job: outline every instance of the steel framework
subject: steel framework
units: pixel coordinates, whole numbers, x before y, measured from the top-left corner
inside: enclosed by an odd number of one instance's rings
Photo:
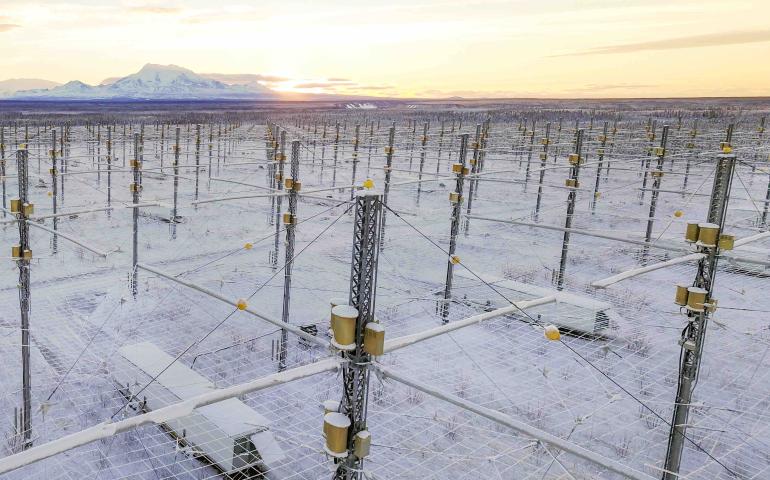
[[[348,456],[338,464],[334,479],[356,480],[361,479],[363,460],[354,454],[354,440],[357,433],[366,429],[366,422],[368,402],[369,367],[371,356],[363,350],[365,325],[374,320],[375,299],[380,232],[382,213],[382,196],[372,191],[364,190],[357,195],[355,203],[353,246],[350,285],[349,304],[358,310],[358,315],[355,327],[355,346],[353,350],[344,352],[343,356],[347,361],[343,367],[343,396],[340,405],[341,412],[348,416],[352,424],[348,431]]]

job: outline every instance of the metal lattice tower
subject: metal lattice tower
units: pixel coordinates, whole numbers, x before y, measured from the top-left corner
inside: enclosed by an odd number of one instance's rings
[[[570,237],[570,231],[572,224],[579,184],[579,177],[580,165],[583,160],[581,155],[582,149],[584,132],[582,129],[578,129],[575,134],[575,153],[570,154],[570,160],[571,166],[567,185],[570,189],[568,196],[568,200],[561,254],[559,269],[556,279],[556,285],[558,290],[562,291],[567,260]]]
[[[357,165],[359,161],[358,157],[359,143],[360,125],[356,123],[355,130],[355,137],[353,141],[352,164],[352,179],[351,184],[355,184],[356,180],[356,175]],[[351,201],[354,199],[355,189],[351,189],[350,199]]]
[[[50,153],[51,157],[52,165],[50,169],[52,194],[52,210],[55,216],[57,212],[57,198],[58,194],[57,189],[58,180],[56,143],[56,131],[52,129],[52,148]],[[58,237],[55,233],[52,238],[52,250],[54,254],[57,253],[58,247]],[[52,219],[53,229],[55,232],[58,228],[58,217],[54,216]]]
[[[300,141],[293,141],[291,147],[291,177],[286,179],[286,185],[288,192],[288,211],[284,216],[284,221],[286,232],[285,263],[284,270],[284,284],[282,318],[283,323],[289,323],[290,298],[291,288],[292,264],[294,256],[295,236],[295,231],[297,220],[297,206],[298,192],[300,185],[298,178],[299,172]],[[287,344],[288,344],[287,332],[285,329],[281,331],[281,342],[279,352],[279,371],[283,371],[286,367]]]
[[[29,226],[27,222],[27,217],[34,207],[28,202],[28,152],[26,148],[17,151],[17,166],[19,193],[18,201],[12,202],[11,211],[16,214],[19,231],[19,245],[13,255],[16,259],[19,270],[19,295],[21,322],[22,383],[22,394],[21,431],[23,438],[23,448],[27,449],[32,445],[31,438],[31,373],[30,350],[30,263],[32,254],[29,243]]]
[[[453,170],[456,174],[456,181],[455,192],[450,193],[450,201],[452,204],[452,214],[450,232],[449,257],[447,261],[447,268],[445,286],[443,297],[443,301],[440,308],[443,323],[448,323],[449,305],[453,280],[453,268],[456,261],[455,253],[456,249],[456,240],[459,230],[463,196],[464,180],[468,170],[466,166],[467,147],[469,135],[464,133],[461,137],[459,159],[459,163],[453,165]]]
[[[180,135],[180,129],[177,127],[175,131],[174,158],[173,163],[174,178],[173,197],[172,223],[172,227],[178,220],[178,195],[179,175]]]
[[[197,200],[199,195],[199,183],[200,161],[200,149],[201,141],[200,128],[200,124],[196,124],[195,128],[196,133],[195,142],[195,190],[194,199]]]
[[[390,188],[392,168],[392,164],[394,152],[395,126],[395,123],[389,128],[388,141],[388,145],[385,149],[386,155],[386,163],[384,167],[385,172],[384,187],[383,202],[386,206],[388,203],[388,197]],[[382,215],[381,224],[381,229],[383,233],[380,239],[380,246],[384,246],[384,235],[386,220],[386,212],[384,211]]]
[[[374,319],[375,299],[379,250],[380,229],[382,214],[382,198],[380,194],[366,190],[359,193],[355,200],[354,229],[349,304],[358,310],[355,328],[355,349],[342,353],[347,362],[343,367],[343,395],[339,410],[351,420],[351,426],[348,430],[348,455],[338,466],[334,476],[335,479],[357,480],[363,477],[361,472],[363,461],[354,454],[354,443],[355,435],[366,428],[369,374],[368,364],[371,360],[371,356],[363,350],[365,326]]]
[[[543,183],[546,171],[546,164],[548,156],[548,149],[550,142],[550,136],[551,122],[546,122],[545,134],[541,141],[543,146],[542,152],[540,154],[540,159],[541,161],[540,166],[538,190],[535,210],[534,215],[534,219],[537,220],[539,215],[543,192]]]
[[[6,209],[7,208],[6,201],[6,170],[5,147],[5,133],[4,126],[0,126],[0,177],[2,177],[1,184],[2,182],[2,196],[3,218],[5,218],[7,214]],[[769,189],[770,192],[770,186]]]
[[[660,141],[660,146],[651,152],[657,157],[656,168],[652,172],[653,181],[652,188],[650,206],[645,235],[645,242],[649,243],[651,240],[657,204],[660,192],[660,188],[663,174],[663,166],[666,152],[666,148],[669,132],[669,125],[663,125]],[[649,246],[645,245],[642,258],[646,261]]]
[[[141,188],[140,170],[141,164],[141,154],[139,153],[140,145],[140,138],[138,133],[134,133],[134,149],[135,157],[131,164],[133,177],[133,181],[130,185],[130,191],[132,192],[133,236],[131,283],[132,294],[136,297],[138,290],[138,271],[137,267],[138,259],[138,220],[139,212],[138,207],[139,199],[139,195]]]
[[[111,126],[107,126],[107,141],[106,145],[107,151],[106,161],[107,165],[107,206],[110,207],[111,205],[111,182],[112,160],[112,130]],[[108,217],[110,214],[110,210],[107,210]]]
[[[697,384],[710,308],[702,308],[701,311],[687,310],[688,323],[682,334],[680,342],[682,348],[677,391],[675,405],[669,437],[663,480],[674,480],[678,478],[693,390]],[[736,156],[723,154],[718,156],[707,220],[708,222],[719,226],[719,232],[724,228]],[[720,249],[718,244],[713,246],[698,244],[698,252],[705,255],[698,262],[696,277],[693,286],[706,291],[706,303],[711,303],[711,299]]]
[[[481,145],[481,124],[477,124],[476,127],[474,141],[472,145],[473,149],[472,159],[470,161],[471,166],[470,173],[474,176],[478,171],[478,166],[479,152]],[[474,193],[475,182],[472,179],[469,183],[469,187],[467,207],[466,211],[467,215],[471,215],[472,204]],[[464,226],[464,232],[468,234],[469,223],[470,219],[466,218]]]
[[[608,122],[605,120],[603,127],[602,134],[599,138],[600,145],[598,151],[598,160],[593,196],[591,200],[591,209],[592,215],[595,214],[596,203],[600,195],[599,191],[600,179],[604,161],[606,142],[607,144]]]
[[[275,205],[275,224],[274,247],[271,260],[273,269],[277,269],[279,246],[280,219],[282,212],[282,201],[283,195],[279,194],[283,189],[285,158],[286,130],[282,130],[280,136],[280,149],[276,156],[276,162],[277,171],[275,174],[275,183],[278,194],[274,197]]]

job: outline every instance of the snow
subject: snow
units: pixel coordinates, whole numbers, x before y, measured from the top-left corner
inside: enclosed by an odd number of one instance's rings
[[[244,384],[199,395],[177,403],[146,413],[115,422],[105,422],[58,439],[38,445],[19,453],[0,458],[0,474],[6,473],[26,465],[95,441],[111,437],[121,432],[130,430],[147,423],[161,424],[190,415],[196,409],[252,391],[265,388],[323,372],[336,367],[339,361],[335,359],[328,360],[290,370]]]
[[[337,411],[339,408],[340,402],[336,400],[325,400],[322,404],[324,410],[331,412]]]
[[[431,386],[417,383],[406,379],[390,369],[377,364],[376,368],[386,376],[442,399],[463,407],[483,416],[487,417],[510,427],[529,437],[538,439],[546,443],[606,467],[629,478],[637,480],[654,480],[654,478],[619,462],[606,458],[570,441],[562,439],[525,423],[516,420],[497,411],[474,404],[456,396],[441,391]]]
[[[264,431],[253,434],[249,437],[259,453],[263,463],[269,467],[286,458],[286,454],[285,453],[275,440],[274,436],[269,431]]]
[[[208,392],[215,388],[214,383],[180,363],[174,362],[174,358],[166,353],[150,342],[143,342],[138,344],[123,346],[118,350],[121,355],[151,377],[157,377],[157,382],[168,389],[180,399],[187,399],[193,396]]]
[[[684,263],[696,261],[704,257],[704,254],[698,253],[693,253],[673,259],[629,270],[607,278],[593,281],[590,285],[597,288],[604,288],[624,280],[653,271]]]
[[[335,412],[331,412],[324,415],[324,421],[328,424],[334,427],[339,428],[348,428],[351,423],[349,418],[345,415],[341,413]]]
[[[330,306],[333,308],[337,306],[343,305],[347,305],[349,300],[347,297],[335,297],[330,299]]]
[[[374,322],[370,322],[366,324],[366,329],[370,330],[374,332],[382,332],[385,330],[382,324]]]
[[[359,313],[356,308],[348,305],[338,305],[332,309],[332,314],[340,317],[347,318],[357,318]]]
[[[53,254],[50,233],[33,229],[32,355],[36,446],[53,446],[53,457],[4,476],[10,479],[33,478],[216,478],[217,473],[198,460],[180,455],[173,439],[154,424],[202,410],[201,404],[236,398],[265,417],[286,458],[269,466],[271,478],[318,478],[333,466],[323,454],[319,406],[325,399],[342,398],[337,355],[327,364],[311,364],[330,355],[328,345],[302,344],[289,332],[287,370],[276,375],[275,341],[279,339],[285,245],[281,233],[274,248],[275,216],[270,197],[255,197],[253,185],[269,188],[264,146],[264,121],[239,125],[226,160],[214,153],[214,168],[208,169],[207,117],[200,117],[205,132],[200,154],[200,199],[242,196],[238,201],[193,203],[195,133],[182,124],[181,224],[167,224],[168,207],[148,206],[140,210],[139,259],[169,277],[140,269],[138,297],[125,290],[131,259],[131,209],[122,208],[129,176],[113,172],[113,208],[108,216],[104,209],[105,173],[98,181],[90,153],[97,137],[73,120],[72,171],[60,211],[84,212],[76,218],[60,217],[59,231],[101,249],[121,248],[103,259],[62,238]],[[507,416],[492,420],[383,377],[371,376],[367,426],[379,443],[365,467],[377,478],[562,478],[569,477],[538,443],[499,422],[513,419],[657,478],[669,428],[590,366],[589,362],[668,420],[675,393],[679,354],[678,338],[687,321],[673,301],[674,285],[694,279],[693,261],[674,263],[601,290],[591,288],[592,281],[643,267],[638,245],[582,235],[571,236],[564,295],[593,307],[605,304],[617,313],[609,327],[612,338],[562,337],[585,361],[530,326],[515,307],[496,308],[514,301],[532,315],[539,310],[565,317],[571,304],[559,300],[550,273],[558,262],[564,232],[539,228],[537,224],[564,225],[563,158],[549,159],[543,207],[536,222],[532,215],[537,176],[524,186],[525,172],[511,148],[517,125],[510,119],[493,123],[486,177],[520,183],[481,182],[472,210],[487,217],[527,220],[530,225],[501,224],[463,216],[457,251],[466,266],[493,283],[494,291],[457,267],[448,324],[435,314],[446,272],[446,256],[389,211],[380,255],[376,315],[388,328],[388,353],[377,360],[401,375]],[[767,464],[761,444],[768,443],[766,390],[768,385],[766,268],[722,260],[714,289],[722,307],[713,314],[691,417],[693,438],[746,478],[761,478]],[[300,198],[296,252],[308,248],[294,263],[290,325],[328,325],[330,298],[348,299],[352,215],[345,215],[316,241],[312,240],[345,210],[331,207],[333,199],[348,200],[350,191],[336,191],[351,181],[351,131],[364,112],[315,112],[292,115],[272,111],[273,118],[304,139],[299,177],[309,190],[324,189],[330,200]],[[397,145],[389,205],[442,247],[447,246],[450,216],[446,193],[454,188],[448,166],[457,159],[456,138],[447,132],[439,163],[437,127],[444,111],[420,112],[395,108],[366,113],[384,126],[373,138],[371,171],[365,174],[367,136],[359,144],[358,183],[369,174],[382,187],[383,144],[391,120],[397,120]],[[248,304],[276,324],[239,310],[178,360],[218,387],[197,400],[146,415],[125,408],[111,381],[123,346],[150,341],[174,358],[233,312],[232,299],[246,298],[258,291]],[[641,127],[624,130],[624,148],[607,179],[601,178],[602,197],[592,214],[587,193],[580,190],[574,221],[576,228],[636,239],[643,235],[649,198],[637,198]],[[19,395],[17,268],[7,261],[2,284],[2,409],[10,426]],[[164,153],[167,171],[171,155],[151,123],[169,118],[145,116],[145,205],[170,204],[171,179],[156,170]],[[678,208],[691,218],[705,218],[705,201],[676,194],[661,194],[653,237],[688,252],[682,237],[684,221],[671,215]],[[426,168],[446,180],[424,182],[418,195],[416,173],[409,173],[411,118],[431,118]],[[731,206],[727,221],[737,237],[763,236],[752,247],[725,254],[767,259],[768,237],[755,222],[756,209],[737,215]],[[332,170],[334,148],[329,141],[292,127],[294,120],[320,118],[341,122],[337,169]],[[727,480],[728,472],[688,445],[683,466],[689,479]],[[577,479],[614,479],[620,476],[566,451],[556,458]],[[768,178],[741,164],[740,173],[761,211]],[[77,437],[79,447],[62,455],[57,439],[98,424],[97,433]],[[457,111],[465,133],[488,113],[485,108]],[[678,156],[663,185],[675,192],[685,163]],[[30,192],[42,217],[51,211],[45,188]],[[658,249],[649,254],[647,266],[674,259],[680,253]],[[46,144],[41,145],[42,169],[38,174],[33,139],[31,172],[46,181]],[[130,130],[127,154],[113,129],[114,154],[131,159]],[[19,234],[13,226],[3,231],[5,245],[12,245]],[[583,180],[596,174],[592,156],[582,173]],[[42,412],[42,402],[61,379],[62,385]],[[624,122],[643,122],[642,114],[624,113]],[[690,192],[706,178],[704,173],[690,178]],[[724,137],[721,125],[710,126],[714,141]],[[207,181],[208,173],[242,184]],[[120,409],[114,425],[99,424]],[[412,170],[417,168],[421,153],[418,139]],[[11,160],[8,191],[16,189]],[[736,197],[747,195],[735,179]],[[536,113],[555,121],[554,114],[537,109]],[[101,161],[105,156],[103,123],[101,133]],[[311,363],[300,376],[293,368]],[[213,150],[218,148],[215,122]]]
[[[257,429],[267,432],[270,422],[268,419],[243,403],[243,402],[235,398],[231,398],[216,403],[198,408],[197,411],[210,420],[227,435],[231,437],[235,437],[252,432]]]
[[[357,110],[373,110],[379,108],[375,105],[370,103],[351,103],[344,106],[348,109]]]

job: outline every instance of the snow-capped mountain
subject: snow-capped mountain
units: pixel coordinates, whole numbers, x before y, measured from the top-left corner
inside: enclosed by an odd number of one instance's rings
[[[12,95],[13,98],[40,97],[67,98],[78,99],[83,99],[92,98],[93,94],[93,87],[82,82],[76,80],[48,89],[41,89],[25,90],[19,91]]]
[[[266,99],[274,96],[272,91],[261,85],[228,85],[222,82],[206,78],[190,70],[174,65],[147,64],[138,72],[118,79],[111,83],[92,86],[79,81],[74,81],[48,89],[17,91],[12,98],[19,99],[137,99],[160,100],[170,99],[177,100],[252,99]]]

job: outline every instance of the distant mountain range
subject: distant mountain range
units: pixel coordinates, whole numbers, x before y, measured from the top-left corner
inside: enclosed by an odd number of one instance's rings
[[[279,98],[278,94],[257,82],[242,84],[229,84],[199,75],[188,69],[173,65],[148,64],[136,73],[120,78],[109,79],[99,85],[94,86],[75,80],[61,85],[43,80],[10,81],[0,82],[0,92],[3,83],[8,83],[4,97],[9,99],[28,100],[152,100],[265,99]]]
[[[20,91],[38,89],[47,89],[59,86],[60,84],[56,82],[40,79],[34,79],[20,78],[18,79],[9,79],[0,81],[0,97],[8,97]]]
[[[279,100],[328,100],[335,101],[372,99],[372,97],[349,95],[291,93],[273,91],[260,82],[277,78],[251,74],[198,74],[188,69],[174,65],[147,64],[136,73],[123,77],[114,77],[106,79],[98,85],[91,85],[75,80],[62,84],[40,79],[16,79],[0,81],[0,99],[13,100],[58,100],[62,101],[81,100]]]

